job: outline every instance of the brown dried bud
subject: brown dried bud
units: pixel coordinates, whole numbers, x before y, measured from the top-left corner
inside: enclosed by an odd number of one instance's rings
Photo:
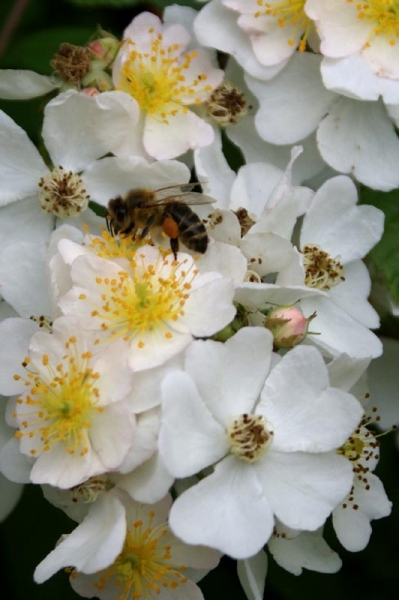
[[[91,65],[91,52],[89,48],[75,45],[68,43],[62,43],[50,64],[55,72],[62,80],[78,85],[81,79],[89,72]]]

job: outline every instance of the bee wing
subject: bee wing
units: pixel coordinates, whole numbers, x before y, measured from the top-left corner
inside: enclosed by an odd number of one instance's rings
[[[155,190],[155,199],[146,203],[147,207],[163,205],[172,202],[181,202],[190,205],[207,204],[214,203],[215,199],[199,192],[192,192],[191,190],[200,184],[197,182],[170,186]]]
[[[215,203],[217,201],[211,197],[201,193],[195,192],[186,192],[169,199],[169,201],[179,202],[183,203],[187,205],[198,205]]]
[[[160,200],[169,198],[179,196],[186,193],[190,191],[197,186],[200,185],[197,181],[193,183],[177,184],[161,188],[156,190],[155,193],[157,201]]]

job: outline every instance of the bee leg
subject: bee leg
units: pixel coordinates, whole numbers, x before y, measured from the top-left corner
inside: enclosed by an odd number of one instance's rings
[[[125,235],[127,235],[131,233],[134,229],[135,228],[135,224],[133,223],[131,223],[128,228],[124,229],[122,233]]]
[[[170,243],[171,249],[174,255],[175,260],[177,260],[177,253],[179,249],[179,242],[177,237],[175,238],[170,238]]]
[[[155,220],[156,215],[154,214],[152,214],[148,219],[146,224],[142,232],[140,237],[143,239],[144,238],[148,235],[149,231],[151,228]]]

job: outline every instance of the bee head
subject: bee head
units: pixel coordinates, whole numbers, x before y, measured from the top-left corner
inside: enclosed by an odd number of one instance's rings
[[[119,196],[110,200],[108,205],[108,209],[111,219],[117,223],[123,223],[126,218],[127,212],[127,208],[123,198]]]

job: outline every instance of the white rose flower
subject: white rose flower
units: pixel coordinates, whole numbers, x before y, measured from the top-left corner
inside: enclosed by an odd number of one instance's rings
[[[0,176],[2,183],[0,194],[1,217],[0,222],[0,241],[46,241],[55,225],[56,219],[77,215],[87,209],[89,198],[85,185],[83,171],[96,159],[113,150],[113,144],[119,143],[126,135],[126,113],[138,117],[133,100],[119,93],[105,93],[92,98],[72,90],[58,96],[46,105],[42,133],[43,139],[53,165],[51,169],[47,167],[40,154],[25,132],[4,113],[0,111]]]
[[[196,584],[208,571],[216,567],[219,561],[219,554],[213,550],[198,546],[187,545],[173,535],[167,521],[172,500],[169,495],[157,503],[149,505],[136,503],[123,494],[110,492],[93,506],[84,520],[70,535],[65,537],[37,568],[34,576],[36,582],[42,583],[62,567],[74,565],[70,580],[73,588],[79,595],[109,600],[122,596],[127,598],[144,597],[150,600],[186,599],[203,600],[203,596]]]
[[[5,398],[0,398],[0,522],[4,521],[12,511],[17,504],[23,492],[23,488],[22,481],[17,481],[15,476],[12,480],[6,478],[8,472],[14,470],[15,464],[11,466],[8,460],[7,471],[3,474],[3,466],[5,454],[8,453],[8,447],[14,438],[14,429],[8,426],[6,422],[5,413],[7,403]]]
[[[303,312],[308,316],[316,312],[316,317],[312,322],[311,329],[316,335],[307,337],[312,342],[333,355],[344,352],[358,358],[380,355],[382,349],[381,342],[368,330],[379,326],[379,317],[367,300],[371,286],[368,271],[361,259],[380,239],[383,230],[384,214],[373,206],[357,206],[357,192],[354,183],[347,177],[339,176],[327,181],[317,192],[304,218],[300,236],[299,248],[301,253],[294,262],[286,271],[280,271],[276,281],[278,285],[305,285],[317,293],[300,300],[300,304]]]
[[[199,13],[194,22],[194,30],[197,38],[202,45],[208,46],[229,54],[249,73],[253,76],[262,79],[269,79],[275,76],[286,64],[288,59],[277,61],[277,64],[267,65],[260,60],[254,51],[250,36],[239,26],[237,13],[227,7],[226,3],[222,0],[211,0]],[[287,40],[287,48],[291,50]],[[248,0],[252,6],[253,4],[252,0]]]
[[[336,171],[353,174],[360,182],[370,187],[388,191],[399,186],[399,178],[397,166],[399,159],[399,143],[395,130],[398,92],[397,81],[394,86],[376,85],[374,81],[365,80],[359,72],[358,60],[351,69],[346,65],[340,76],[325,63],[320,56],[305,52],[294,56],[285,69],[270,81],[261,81],[247,74],[246,81],[251,91],[258,99],[260,107],[255,116],[255,126],[262,139],[278,146],[299,143],[316,131],[319,150],[324,161]],[[377,101],[380,94],[384,95],[386,107],[381,100]],[[365,98],[366,102],[359,99],[363,94]]]
[[[25,100],[38,97],[47,94],[56,90],[60,87],[61,83],[50,77],[41,75],[33,71],[28,70],[0,69],[0,98],[11,100]]]
[[[132,96],[138,103],[141,113],[142,141],[147,154],[157,159],[174,158],[190,149],[205,146],[213,141],[213,128],[190,109],[199,106],[208,99],[212,92],[223,80],[223,71],[212,67],[210,54],[205,49],[186,50],[190,40],[190,35],[184,27],[178,24],[163,26],[159,18],[150,13],[144,12],[135,18],[123,33],[124,43],[113,65],[113,76],[116,89]]]
[[[348,550],[354,552],[363,550],[367,546],[371,533],[371,520],[383,518],[391,513],[392,505],[386,494],[382,483],[378,477],[371,472],[376,468],[379,458],[379,443],[371,432],[362,423],[353,433],[339,451],[353,463],[353,485],[349,495],[333,510],[333,525],[338,538],[342,545]]]
[[[134,412],[127,398],[131,388],[131,372],[122,362],[116,349],[94,358],[82,334],[79,323],[75,318],[61,317],[53,323],[51,332],[38,331],[30,338],[29,353],[13,377],[15,390],[20,396],[16,401],[14,417],[19,429],[20,450],[24,454],[35,459],[30,474],[31,481],[35,483],[46,483],[63,488],[68,488],[81,483],[91,476],[115,469],[121,464],[133,442],[136,424]],[[27,337],[28,327],[22,332]],[[16,351],[13,360],[19,360]]]
[[[128,259],[115,257],[111,260],[97,256],[91,251],[76,244],[60,245],[64,261],[71,263],[70,274],[73,286],[58,302],[64,314],[79,316],[82,328],[105,343],[118,342],[118,350],[135,372],[160,365],[183,350],[196,337],[204,337],[212,335],[227,325],[235,316],[235,308],[232,302],[234,291],[233,281],[223,277],[216,271],[200,272],[192,256],[178,252],[176,261],[172,254],[163,252],[151,246],[142,246]]]
[[[399,26],[399,13],[396,0],[366,0],[362,3],[350,2],[346,0],[336,0],[332,3],[328,0],[306,0],[305,10],[308,16],[314,20],[321,39],[320,50],[325,56],[333,58],[343,58],[359,53],[366,59],[372,72],[379,76],[399,80],[399,47],[397,41]]]
[[[322,536],[323,532],[322,528],[311,532],[306,531],[296,532],[277,525],[275,532],[269,541],[268,547],[273,557],[279,565],[289,572],[295,575],[301,575],[304,568],[314,571],[324,573],[335,573],[342,567],[342,562],[337,553],[330,548]]]
[[[276,0],[222,0],[225,6],[239,12],[238,25],[249,35],[255,55],[262,65],[271,66],[281,63],[285,64],[288,59],[298,50],[302,51],[306,49],[306,44],[314,38],[313,24],[304,10],[305,0],[300,0],[295,2]]]
[[[349,462],[336,454],[336,450],[343,442],[347,433],[361,417],[363,409],[354,397],[347,393],[329,386],[327,369],[319,352],[315,348],[298,347],[291,351],[274,367],[264,383],[272,357],[272,335],[263,328],[247,328],[241,330],[224,344],[211,341],[196,341],[187,349],[185,371],[168,374],[163,384],[163,421],[160,434],[160,451],[170,472],[181,479],[217,463],[213,472],[179,496],[172,507],[170,523],[175,534],[189,543],[201,543],[218,549],[236,558],[246,558],[258,552],[271,536],[276,518],[291,528],[313,531],[322,525],[331,512],[348,492],[352,481],[352,470]]]

